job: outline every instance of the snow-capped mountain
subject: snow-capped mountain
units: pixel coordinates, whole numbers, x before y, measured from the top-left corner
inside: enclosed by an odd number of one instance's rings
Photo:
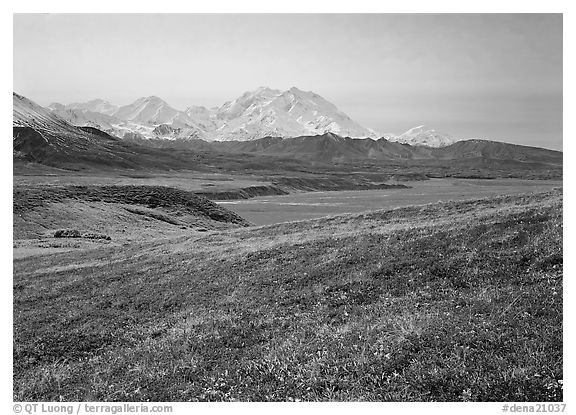
[[[173,108],[164,101],[157,97],[152,96],[141,98],[130,104],[120,107],[100,99],[93,100],[86,103],[77,103],[65,106],[54,102],[48,107],[54,113],[71,124],[77,126],[92,126],[122,138],[164,138],[155,131],[156,127],[163,125],[168,125],[172,128],[170,134],[166,134],[166,138],[174,139],[174,131],[178,131],[178,137],[183,139],[193,137],[203,136],[203,128],[195,125],[194,121],[186,114]],[[165,128],[158,131],[167,131]]]
[[[15,160],[31,161],[53,166],[71,166],[84,168],[88,165],[98,166],[130,168],[145,166],[156,168],[190,167],[190,162],[182,159],[181,154],[173,158],[173,148],[206,152],[215,151],[218,155],[214,160],[220,159],[220,153],[252,153],[267,156],[278,156],[323,163],[368,160],[432,160],[470,166],[505,165],[511,161],[523,163],[542,163],[557,167],[562,165],[562,152],[478,139],[463,140],[440,148],[433,148],[416,145],[406,145],[383,138],[379,140],[346,138],[331,132],[325,134],[291,137],[265,137],[257,140],[208,142],[194,139],[183,142],[174,143],[176,147],[172,147],[166,140],[181,140],[185,129],[166,124],[152,125],[132,124],[126,120],[124,125],[147,130],[142,131],[160,142],[149,143],[151,148],[142,147],[140,130],[131,131],[126,130],[122,140],[90,126],[74,126],[55,113],[63,109],[56,105],[51,109],[45,108],[20,95],[13,93],[13,156]],[[435,137],[434,133],[422,126],[407,131],[415,137],[422,136],[430,144],[430,137]],[[209,119],[216,118],[218,109],[207,111],[200,109],[191,112],[205,113]],[[87,110],[67,110],[62,111],[77,111],[81,113],[92,113]],[[405,133],[404,138],[411,136]]]
[[[268,103],[281,94],[281,91],[271,89],[267,87],[260,87],[255,90],[246,92],[233,101],[227,102],[220,107],[216,109],[217,117],[224,120],[231,120],[251,113],[258,108],[262,108]]]
[[[112,116],[118,109],[118,105],[113,104],[107,101],[100,99],[95,99],[84,103],[75,103],[65,106],[69,109],[76,110],[84,110],[103,114]]]
[[[127,168],[131,169],[140,167],[165,169],[184,168],[191,163],[180,157],[173,158],[170,152],[160,153],[145,149],[139,145],[132,145],[106,133],[100,129],[87,126],[73,126],[60,117],[52,110],[41,106],[18,94],[13,93],[13,154],[14,160],[39,163],[50,166],[78,169],[93,168]]]
[[[175,127],[190,126],[195,126],[194,121],[183,112],[173,108],[167,103],[161,99],[154,96],[140,98],[131,104],[123,106],[117,109],[112,115],[120,120],[144,124],[149,124],[153,125],[166,124],[174,125]]]
[[[268,136],[291,137],[307,135],[320,135],[328,132],[356,138],[377,137],[375,132],[358,124],[334,105],[315,93],[302,91],[294,87],[286,91],[274,90],[264,86],[253,91],[247,92],[235,100],[226,103],[219,107],[211,109],[200,106],[192,106],[184,111],[177,110],[159,98],[154,96],[141,98],[128,105],[118,107],[100,99],[81,104],[76,103],[71,105],[51,104],[50,109],[74,125],[99,125],[106,131],[122,137],[128,133],[134,133],[146,138],[159,138],[158,131],[168,131],[167,129],[153,130],[163,124],[172,127],[167,138],[202,138],[209,141],[236,140],[243,141],[256,139]],[[98,118],[94,113],[103,114],[112,118]]]
[[[137,100],[132,103],[121,107],[100,99],[91,100],[85,103],[75,103],[68,105],[64,105],[57,103],[53,103],[48,106],[54,112],[72,120],[77,117],[76,122],[98,122],[97,118],[95,114],[104,115],[100,120],[111,124],[117,124],[123,122],[132,122],[149,125],[155,125],[167,123],[193,124],[193,121],[184,113],[173,108],[163,100],[154,96],[138,98]]]
[[[217,129],[221,126],[221,122],[217,119],[216,115],[217,108],[213,109],[209,109],[203,106],[191,106],[184,111],[187,116],[192,119],[199,128],[205,132],[218,130]]]
[[[174,108],[156,96],[143,97],[128,105],[118,106],[102,99],[97,99],[86,102],[67,105],[53,103],[49,107],[54,113],[75,126],[92,126],[122,138],[159,139],[183,140],[200,138],[209,141],[249,141],[269,136],[280,137],[292,137],[321,135],[331,133],[344,137],[359,138],[384,138],[389,141],[437,148],[449,145],[457,141],[451,137],[424,126],[415,127],[399,135],[389,133],[381,135],[353,120],[334,105],[316,93],[309,91],[303,91],[295,87],[283,91],[265,87],[261,87],[253,91],[246,92],[236,99],[225,103],[219,107],[190,106],[184,112]]]
[[[313,92],[302,91],[294,87],[286,91],[275,90],[265,87],[261,87],[254,91],[246,93],[234,101],[226,103],[216,110],[216,118],[223,123],[213,138],[217,140],[250,140],[269,136],[292,137],[330,133],[356,138],[374,138],[378,135],[373,131],[360,125],[344,113],[338,110],[336,106]]]
[[[428,128],[427,126],[422,125],[410,129],[404,133],[398,136],[388,135],[385,138],[390,141],[419,146],[424,146],[438,148],[447,146],[457,141],[449,135],[440,133],[433,129]]]
[[[48,107],[52,112],[52,113],[57,115],[69,123],[76,126],[89,126],[98,128],[104,131],[110,131],[114,130],[114,125],[121,123],[122,121],[108,114],[92,111],[87,109],[73,108],[66,107],[61,104],[53,103]]]

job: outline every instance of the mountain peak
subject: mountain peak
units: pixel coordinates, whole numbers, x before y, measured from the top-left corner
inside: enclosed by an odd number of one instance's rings
[[[298,88],[294,86],[292,87],[287,91],[294,93],[303,93],[306,91],[301,90]]]
[[[86,102],[77,102],[67,105],[62,105],[58,103],[54,103],[49,106],[52,110],[60,110],[58,111],[70,110],[84,112],[88,111],[103,114],[110,116],[119,108],[117,105],[113,104],[108,101],[101,99],[97,98]]]
[[[86,104],[95,104],[93,105],[100,104],[112,104],[108,101],[103,99],[97,98],[95,99],[93,99],[86,102]]]
[[[185,125],[193,127],[194,123],[187,114],[172,107],[166,102],[160,98],[154,95],[140,98],[131,104],[120,107],[113,115],[118,118],[124,121],[139,123],[146,125],[170,124],[173,126],[180,127]]]
[[[213,135],[215,140],[251,140],[269,136],[293,137],[322,135],[326,133],[332,133],[356,138],[375,137],[376,135],[373,131],[363,127],[354,121],[350,117],[338,110],[336,106],[312,91],[305,92],[294,86],[285,91],[274,90],[267,87],[261,87],[254,91],[247,92],[235,100],[224,104],[218,109],[215,117],[221,125]]]
[[[66,122],[54,114],[50,110],[39,105],[25,97],[16,93],[13,93],[13,126],[20,126],[41,127],[49,125],[60,127],[64,126],[65,130],[68,126]]]
[[[435,131],[435,130],[425,125],[421,125],[411,128],[404,133],[402,134],[416,134],[421,133],[427,131]]]
[[[65,110],[66,108],[66,106],[62,104],[55,102],[54,102],[46,107],[52,110]]]
[[[142,97],[136,100],[136,102],[149,103],[153,103],[162,104],[167,103],[159,97],[158,96],[150,95],[152,96]]]
[[[279,95],[281,91],[270,88],[266,86],[261,86],[251,91],[247,91],[234,101],[237,101],[254,97],[267,97]]]
[[[393,137],[387,137],[388,141],[394,141],[417,146],[438,147],[444,147],[456,142],[451,136],[439,132],[425,125],[419,125],[408,130],[399,136]]]

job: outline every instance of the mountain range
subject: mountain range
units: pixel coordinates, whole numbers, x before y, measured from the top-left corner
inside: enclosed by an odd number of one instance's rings
[[[142,100],[138,105],[115,108],[104,101],[92,101],[76,108],[56,110],[45,108],[14,92],[13,97],[13,159],[66,168],[124,168],[213,170],[224,169],[238,171],[250,169],[274,171],[278,169],[304,171],[319,165],[329,169],[338,164],[343,165],[367,166],[371,164],[433,166],[448,169],[455,167],[466,169],[498,169],[505,172],[515,168],[525,171],[561,171],[562,153],[557,151],[477,139],[463,140],[447,145],[436,147],[406,143],[414,136],[429,131],[419,127],[394,142],[387,138],[374,139],[370,138],[356,139],[329,132],[293,137],[268,136],[249,140],[208,141],[198,138],[178,139],[178,135],[185,127],[177,127],[178,123],[188,121],[178,112],[174,112],[160,100],[155,100],[157,111],[151,112]],[[161,124],[138,124],[161,136],[172,135],[172,139],[146,139],[137,133],[121,139],[92,125],[75,126],[60,115],[80,114],[99,114],[100,118],[113,117],[121,111],[128,124],[151,118],[165,122]],[[237,104],[230,103],[225,111],[231,119],[237,119],[236,113],[246,113]],[[92,110],[99,108],[111,114],[98,113]],[[202,113],[202,109],[194,108],[189,112]]]
[[[49,166],[75,169],[93,167],[100,168],[113,168],[132,169],[137,168],[166,169],[186,169],[199,157],[192,153],[182,154],[166,151],[160,151],[150,148],[136,145],[111,135],[92,126],[84,126],[80,127],[73,125],[52,111],[37,104],[23,96],[13,93],[13,156],[16,161],[32,162]]]
[[[318,94],[293,87],[285,91],[261,87],[253,91],[246,92],[236,99],[225,103],[219,107],[211,108],[200,106],[191,106],[183,111],[177,110],[160,98],[155,96],[140,98],[128,105],[119,106],[100,99],[66,105],[54,103],[47,107],[61,118],[76,126],[91,126],[121,138],[132,139],[158,139],[179,140],[202,139],[206,141],[249,141],[271,136],[283,138],[318,135],[332,133],[343,137],[376,139],[384,137],[389,141],[432,147],[446,146],[456,141],[451,137],[424,126],[415,127],[400,135],[388,134],[383,135],[361,125]]]

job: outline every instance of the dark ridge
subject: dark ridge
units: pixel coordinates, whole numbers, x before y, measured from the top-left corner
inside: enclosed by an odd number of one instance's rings
[[[159,207],[172,209],[210,219],[219,222],[235,223],[244,226],[248,226],[248,222],[238,215],[214,203],[206,198],[184,190],[159,186],[18,186],[13,189],[13,208],[16,215],[20,212],[44,206],[49,203],[56,203],[69,199],[73,199],[92,202],[119,203],[131,205],[141,205],[152,209]]]
[[[235,190],[217,191],[195,192],[195,194],[205,197],[211,200],[225,200],[248,199],[255,197],[262,196],[285,195],[290,193],[276,186],[252,186]]]
[[[363,177],[347,179],[339,177],[319,178],[287,177],[283,177],[274,180],[273,184],[280,186],[285,189],[305,191],[327,191],[350,190],[365,190],[388,189],[401,188],[405,189],[411,187],[400,184],[376,183]]]
[[[120,139],[94,127],[88,126],[77,127],[83,131],[111,141],[119,141]]]
[[[30,127],[13,127],[13,149],[17,154],[19,158],[29,161],[41,162],[47,158],[50,152],[50,146],[47,140],[43,136],[42,134]]]

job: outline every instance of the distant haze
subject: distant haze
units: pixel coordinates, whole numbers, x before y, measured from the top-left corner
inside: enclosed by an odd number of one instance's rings
[[[288,14],[232,15],[14,15],[14,90],[44,106],[54,102],[69,103],[101,98],[120,104],[127,104],[142,96],[157,95],[179,110],[192,105],[218,106],[262,85],[284,90],[293,86],[318,93],[361,124],[382,133],[400,133],[412,127],[423,124],[459,138],[483,138],[555,149],[562,149],[562,14],[454,14],[402,15],[388,14],[292,15]]]

